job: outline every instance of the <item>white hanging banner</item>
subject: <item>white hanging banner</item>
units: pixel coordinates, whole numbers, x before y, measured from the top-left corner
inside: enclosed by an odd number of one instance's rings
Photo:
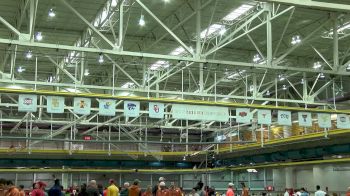
[[[350,127],[350,122],[349,115],[345,114],[337,114],[337,128],[344,129],[349,129]]]
[[[198,105],[178,104],[173,104],[172,107],[171,114],[172,112],[172,117],[176,119],[187,120],[209,121],[227,122],[229,119],[229,114],[228,109],[227,107],[209,106]]]
[[[116,108],[115,100],[107,99],[99,99],[99,115],[104,116],[115,116],[115,111],[116,113],[115,106]]]
[[[317,114],[318,116],[318,124],[320,128],[330,128],[332,127],[331,120],[331,114],[325,113],[319,113]]]
[[[163,103],[149,102],[149,117],[152,118],[156,118],[160,119],[164,118],[164,105]]]
[[[270,125],[272,120],[270,119],[272,118],[271,115],[271,110],[266,110],[262,109],[261,111],[259,108],[258,113],[258,124],[261,124]]]
[[[124,101],[124,115],[127,117],[138,117],[140,113],[140,102],[136,101]]]
[[[74,113],[84,115],[89,115],[91,111],[91,99],[87,98],[83,98],[77,97],[75,98],[74,99],[74,105],[73,109]]]
[[[236,122],[241,123],[250,123],[252,118],[252,115],[249,108],[236,108]]]
[[[289,111],[278,110],[278,124],[280,125],[291,126],[292,124],[291,112]]]
[[[20,94],[18,100],[18,111],[23,112],[36,112],[37,110],[37,95],[24,94]]]
[[[47,112],[50,113],[64,113],[64,105],[65,99],[64,97],[52,96],[47,96]]]
[[[299,126],[307,127],[311,127],[312,125],[312,114],[309,112],[298,112],[298,116]]]

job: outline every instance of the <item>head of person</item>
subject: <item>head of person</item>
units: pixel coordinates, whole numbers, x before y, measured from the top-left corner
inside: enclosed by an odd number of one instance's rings
[[[19,187],[18,187],[20,191],[24,189],[24,185],[19,185]]]
[[[37,183],[39,189],[43,189],[44,190],[47,185],[45,185],[47,184],[41,181],[40,181],[38,182]]]
[[[305,192],[305,188],[303,186],[300,190],[301,192]]]
[[[88,186],[84,183],[85,184],[82,184],[80,188],[80,192],[85,192],[87,187]]]
[[[115,180],[114,179],[110,179],[109,182],[110,185],[115,184]]]
[[[241,185],[244,189],[246,187],[244,182],[241,182]]]
[[[163,181],[159,183],[159,185],[161,189],[165,189],[166,187],[166,185],[164,181]]]
[[[165,182],[165,178],[164,177],[160,177],[159,180],[159,182]]]
[[[99,190],[103,190],[103,188],[104,188],[102,184],[98,184],[97,187]]]
[[[149,185],[148,184],[146,191],[146,192],[151,193],[152,191],[152,187]]]
[[[350,187],[348,187],[347,190],[347,192],[350,192]]]
[[[97,187],[97,184],[96,180],[92,180],[89,182],[89,186],[96,187]]]
[[[0,181],[0,189],[3,190],[5,189],[6,185],[6,180],[1,178]]]
[[[320,185],[317,185],[316,188],[316,190],[320,190]]]
[[[124,188],[128,188],[130,186],[129,182],[125,182],[124,184]]]
[[[201,189],[203,188],[204,184],[202,181],[199,181],[197,184],[198,188]]]
[[[234,184],[232,183],[228,183],[228,188],[233,188],[234,186]]]
[[[55,179],[54,181],[54,185],[59,186],[60,186],[60,182],[59,179]]]
[[[138,179],[135,179],[133,183],[133,185],[138,186],[140,182]]]

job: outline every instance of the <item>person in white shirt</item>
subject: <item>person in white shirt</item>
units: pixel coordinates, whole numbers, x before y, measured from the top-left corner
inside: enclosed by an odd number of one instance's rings
[[[285,191],[284,196],[290,196],[288,189],[285,189]]]
[[[322,191],[319,185],[317,185],[316,188],[315,196],[325,196],[326,194],[326,192]]]

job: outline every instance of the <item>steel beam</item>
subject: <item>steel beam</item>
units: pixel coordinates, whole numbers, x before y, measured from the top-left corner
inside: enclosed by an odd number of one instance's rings
[[[317,9],[326,10],[337,11],[346,12],[350,12],[350,5],[348,4],[344,4],[334,3],[324,2],[312,0],[260,0],[262,1],[274,3],[277,3],[290,5],[302,7]]]

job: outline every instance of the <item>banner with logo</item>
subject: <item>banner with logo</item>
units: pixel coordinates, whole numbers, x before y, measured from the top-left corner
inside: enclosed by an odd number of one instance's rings
[[[271,110],[263,110],[265,109],[261,110],[259,108],[258,113],[258,124],[261,124],[270,125],[272,120],[270,119],[272,118],[271,115]]]
[[[289,111],[278,110],[278,124],[280,125],[291,126],[292,124],[291,112]]]
[[[75,98],[74,99],[74,104],[73,109],[74,113],[84,115],[89,115],[91,111],[91,99],[87,98],[83,98],[77,97]]]
[[[115,116],[116,109],[115,109],[116,107],[115,100],[107,99],[99,99],[99,115],[104,116]]]
[[[318,116],[318,124],[320,128],[330,128],[332,127],[331,120],[331,114],[325,113],[319,113],[317,114]]]
[[[127,117],[138,117],[140,113],[140,102],[136,101],[124,101],[124,115]]]
[[[21,94],[18,99],[18,111],[23,112],[36,112],[37,110],[37,95]]]
[[[249,108],[236,108],[236,122],[241,123],[250,123],[252,118],[252,115]]]
[[[312,114],[309,112],[298,112],[298,116],[299,126],[310,127],[312,126]]]
[[[156,118],[160,119],[164,118],[164,105],[163,103],[149,102],[149,117],[152,118]]]
[[[64,97],[52,96],[47,96],[47,112],[50,113],[64,113],[64,108],[65,104],[64,106],[65,99]]]
[[[337,128],[344,129],[349,129],[350,127],[350,122],[349,115],[345,114],[337,114]]]
[[[227,107],[209,106],[198,105],[178,104],[173,104],[172,107],[171,114],[172,112],[172,117],[176,119],[187,120],[209,121],[227,122],[229,119],[229,114],[228,109]]]

